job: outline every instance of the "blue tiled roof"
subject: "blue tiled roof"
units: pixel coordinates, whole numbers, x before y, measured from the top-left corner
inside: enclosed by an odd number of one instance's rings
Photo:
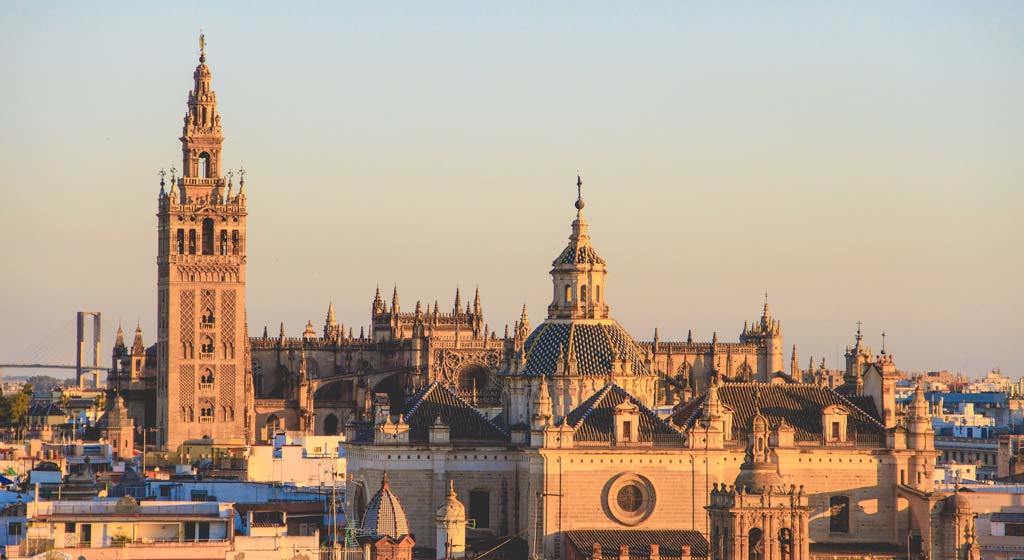
[[[591,322],[563,322],[545,321],[527,339],[524,345],[526,364],[521,374],[526,376],[553,375],[556,369],[556,362],[560,354],[564,354],[566,361],[575,353],[579,375],[591,377],[608,376],[612,369],[612,361],[620,357],[630,360],[632,364],[632,374],[638,376],[651,376],[651,372],[644,363],[642,355],[633,339],[618,323],[613,321]]]

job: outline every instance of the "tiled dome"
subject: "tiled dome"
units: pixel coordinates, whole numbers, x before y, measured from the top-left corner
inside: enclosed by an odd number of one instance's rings
[[[629,333],[614,320],[594,321],[545,321],[527,339],[524,346],[526,364],[521,374],[526,376],[551,375],[555,372],[557,360],[562,353],[568,362],[575,354],[579,375],[590,377],[607,377],[612,370],[612,360],[623,359],[631,361],[631,374],[637,376],[651,376],[651,372],[644,363],[643,357]]]
[[[370,536],[388,536],[395,539],[399,539],[403,536],[409,534],[409,528],[405,511],[397,497],[391,490],[387,473],[385,472],[383,476],[380,490],[373,496],[368,505],[360,527],[363,534]]]

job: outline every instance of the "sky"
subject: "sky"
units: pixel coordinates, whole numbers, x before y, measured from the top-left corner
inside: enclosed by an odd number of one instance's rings
[[[0,234],[6,242],[0,273],[0,363],[36,358],[72,363],[74,312],[93,309],[104,313],[104,364],[117,324],[142,327],[147,344],[155,342],[157,172],[181,164],[179,135],[203,29],[225,137],[224,166],[248,170],[248,309],[250,334],[284,327],[296,337],[309,319],[320,330],[329,301],[346,325],[367,325],[374,290],[398,288],[404,309],[421,300],[450,308],[457,285],[470,294],[479,285],[487,322],[500,333],[526,303],[533,326],[544,318],[551,293],[549,268],[570,233],[577,168],[581,173],[592,242],[609,264],[606,297],[613,315],[640,340],[659,328],[661,339],[737,339],[744,321],[758,319],[766,291],[788,350],[797,343],[802,366],[812,355],[836,367],[860,320],[867,340],[878,351],[883,330],[899,369],[1024,374],[1022,210],[1024,103],[1024,5],[1018,2],[554,3],[223,3],[187,0],[171,3],[0,3],[0,69],[5,77],[0,93]]]

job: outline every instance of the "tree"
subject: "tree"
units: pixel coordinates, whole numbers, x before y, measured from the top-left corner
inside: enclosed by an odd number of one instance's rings
[[[30,395],[22,391],[7,397],[0,398],[0,417],[7,422],[14,424],[20,424],[24,419],[29,407]]]

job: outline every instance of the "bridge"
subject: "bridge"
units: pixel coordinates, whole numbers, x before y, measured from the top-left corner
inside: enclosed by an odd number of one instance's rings
[[[26,346],[20,354],[0,364],[0,369],[40,369],[75,370],[77,385],[82,388],[86,377],[93,377],[93,386],[101,387],[102,372],[108,368],[101,364],[101,356],[102,324],[100,312],[88,311],[78,311],[76,315],[76,321],[74,328],[63,322],[46,330],[44,335],[33,343]],[[73,338],[75,342],[75,364],[65,364],[66,353],[62,351]],[[86,335],[88,317],[92,319],[91,340],[92,345],[91,360],[87,360]]]
[[[0,363],[0,369],[65,369],[78,370],[80,366],[72,364],[43,364],[37,363],[27,364],[23,363],[19,364],[6,364]],[[95,365],[97,366],[83,366],[82,371],[104,371],[108,369],[106,366]]]

